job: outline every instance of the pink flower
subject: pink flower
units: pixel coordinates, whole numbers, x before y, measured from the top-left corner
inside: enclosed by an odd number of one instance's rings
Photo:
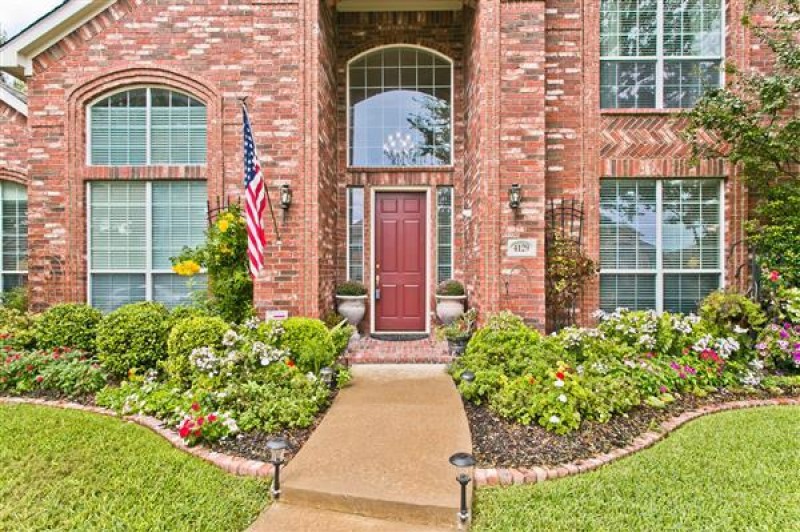
[[[772,270],[770,273],[769,278],[771,282],[777,282],[780,278],[780,274],[777,270]]]

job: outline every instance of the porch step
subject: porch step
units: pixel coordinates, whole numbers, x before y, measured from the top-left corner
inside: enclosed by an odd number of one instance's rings
[[[403,341],[388,341],[373,337],[352,340],[345,355],[345,360],[351,364],[449,364],[454,358],[449,354],[446,342],[436,341],[429,338]]]
[[[447,461],[454,452],[471,450],[471,437],[463,407],[455,386],[442,365],[364,365],[354,367],[352,385],[341,391],[323,421],[299,453],[288,465],[282,475],[281,504],[350,514],[418,526],[456,528],[459,503],[459,492],[455,469]],[[263,521],[272,524],[267,511]]]

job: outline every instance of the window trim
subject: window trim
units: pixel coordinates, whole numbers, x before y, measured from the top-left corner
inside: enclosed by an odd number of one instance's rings
[[[346,187],[346,240],[346,281],[352,281],[351,274],[351,265],[352,261],[351,256],[351,221],[350,217],[351,209],[351,191],[358,189],[362,194],[362,209],[363,213],[362,218],[362,255],[361,259],[362,273],[362,278],[359,282],[364,283],[364,275],[365,271],[364,266],[365,253],[364,236],[364,229],[366,214],[366,197],[364,187],[359,186],[353,187]]]
[[[127,85],[102,94],[89,101],[85,107],[85,163],[86,167],[109,168],[118,168],[131,167],[138,168],[158,166],[179,167],[196,167],[200,168],[208,166],[208,147],[209,135],[208,102],[201,98],[187,91],[167,85],[137,84],[133,85]],[[119,166],[98,164],[93,164],[91,159],[92,141],[92,109],[99,102],[114,95],[138,89],[146,89],[146,126],[145,131],[146,143],[145,147],[146,155],[146,162],[142,165],[123,165]],[[153,164],[151,157],[151,141],[152,133],[151,110],[151,89],[161,89],[179,93],[203,104],[206,110],[206,127],[205,131],[206,141],[206,162],[202,163],[170,164],[165,163]]]
[[[439,171],[454,168],[455,164],[455,89],[455,64],[453,59],[438,51],[421,45],[401,43],[394,43],[371,48],[352,57],[348,60],[345,67],[346,75],[345,97],[346,101],[346,166],[348,170],[370,170],[386,168],[414,171],[424,171],[428,170]],[[430,53],[448,62],[450,66],[450,159],[448,164],[435,166],[428,165],[412,166],[367,166],[353,165],[351,157],[351,141],[350,134],[351,124],[350,79],[351,64],[356,61],[372,53],[393,48],[412,48]]]
[[[92,219],[91,184],[97,182],[109,182],[98,180],[94,181],[88,180],[86,184],[86,263],[87,267],[86,300],[88,305],[93,306],[92,295],[92,278],[94,274],[100,274],[145,275],[145,301],[149,302],[154,301],[153,294],[153,276],[161,274],[174,274],[173,269],[154,269],[152,260],[153,250],[152,187],[153,183],[162,180],[145,180],[145,241],[145,269],[103,269],[93,270],[92,265],[92,234],[91,229]],[[188,179],[186,180],[164,180],[164,182],[177,182],[190,181],[208,183],[204,179]],[[205,274],[206,270],[202,268],[199,273]]]
[[[603,62],[651,61],[655,63],[655,107],[650,108],[646,107],[604,107],[600,106],[601,112],[612,113],[616,111],[643,110],[664,110],[677,112],[688,108],[680,107],[664,107],[664,62],[669,61],[719,61],[719,87],[725,87],[726,83],[725,69],[727,26],[727,0],[720,0],[720,33],[721,39],[719,56],[711,56],[707,55],[699,56],[664,56],[664,0],[656,0],[657,4],[656,23],[656,56],[603,56],[599,49],[602,41],[602,27],[599,28],[598,37],[598,46],[599,66],[601,70]],[[598,82],[598,92],[602,85]],[[598,93],[598,104],[600,104],[600,95]],[[602,11],[602,7],[598,6],[598,10]]]
[[[725,196],[726,180],[722,177],[714,177],[658,178],[642,176],[634,178],[605,177],[600,180],[619,181],[643,181],[648,180],[656,182],[656,265],[654,269],[631,268],[600,268],[598,275],[598,283],[601,276],[606,275],[655,275],[655,290],[656,312],[660,313],[664,312],[664,276],[671,274],[717,274],[719,278],[719,289],[724,289],[726,280],[726,266],[725,247],[726,235]],[[664,181],[717,181],[719,188],[719,254],[720,260],[718,268],[710,269],[697,268],[691,269],[663,268],[663,222],[662,218],[663,200],[663,185]],[[598,224],[598,244],[600,243]],[[598,307],[600,302],[598,296]]]
[[[18,275],[27,276],[29,270],[4,270],[2,252],[2,243],[4,238],[4,234],[2,226],[3,212],[3,187],[9,184],[16,185],[25,190],[26,214],[26,225],[28,215],[27,211],[28,197],[28,191],[25,185],[12,181],[0,180],[0,294],[5,292],[4,279],[6,275]],[[30,247],[26,239],[26,249],[24,250],[26,262],[29,260],[29,251]]]

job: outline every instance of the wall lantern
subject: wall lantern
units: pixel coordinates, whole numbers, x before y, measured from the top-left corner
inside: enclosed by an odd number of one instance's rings
[[[517,184],[512,184],[509,190],[509,206],[513,209],[519,209],[521,202],[521,185]]]
[[[283,464],[285,464],[285,456],[286,452],[289,448],[289,444],[287,440],[281,437],[272,439],[267,442],[267,447],[270,452],[270,458],[269,462],[274,466],[274,474],[271,492],[275,500],[279,499],[281,494],[280,485],[280,469]]]
[[[288,184],[283,184],[280,188],[280,207],[285,210],[289,209],[292,203],[292,192]]]
[[[458,514],[458,518],[461,524],[466,523],[470,517],[470,513],[467,504],[467,486],[471,480],[471,471],[476,463],[474,457],[468,453],[461,452],[452,455],[448,461],[459,470],[456,478],[460,486],[460,510]]]

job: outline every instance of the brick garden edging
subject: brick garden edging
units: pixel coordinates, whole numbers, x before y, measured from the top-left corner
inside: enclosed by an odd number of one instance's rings
[[[767,406],[800,405],[800,398],[777,398],[773,399],[745,400],[705,406],[696,410],[686,412],[662,423],[659,431],[649,431],[639,436],[629,445],[594,457],[547,467],[513,468],[476,468],[474,472],[475,486],[505,486],[537,483],[587,472],[647,448],[666,437],[670,433],[688,422],[703,416],[717,412]]]
[[[140,415],[126,416],[118,416],[114,411],[100,407],[84,405],[67,401],[60,401],[31,398],[9,397],[0,397],[0,404],[27,404],[82,411],[113,417],[138,424],[151,430],[165,439],[175,448],[199,458],[216,466],[229,473],[241,476],[265,477],[272,476],[273,468],[271,464],[256,460],[247,459],[213,451],[202,446],[188,447],[176,432],[165,427],[161,421],[153,417]]]

